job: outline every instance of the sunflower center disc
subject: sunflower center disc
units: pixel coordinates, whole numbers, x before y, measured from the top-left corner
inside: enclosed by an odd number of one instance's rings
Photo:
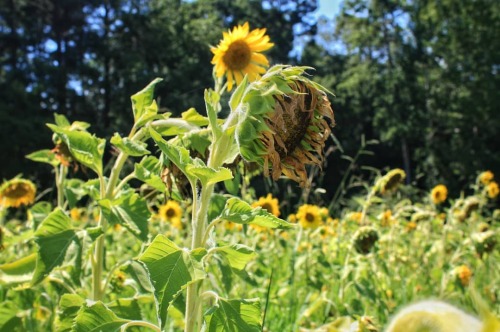
[[[170,209],[167,210],[166,215],[169,218],[171,218],[175,216],[176,214],[175,210],[170,208]]]
[[[306,213],[305,216],[306,221],[311,222],[313,222],[315,219],[314,215],[310,213]]]
[[[241,40],[237,40],[231,44],[226,52],[223,57],[223,60],[226,66],[231,70],[241,70],[245,68],[250,62],[251,56],[251,49],[245,41]]]

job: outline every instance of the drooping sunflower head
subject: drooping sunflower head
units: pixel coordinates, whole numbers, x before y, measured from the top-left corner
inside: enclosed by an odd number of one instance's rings
[[[0,206],[5,208],[12,207],[16,208],[22,205],[29,205],[33,203],[35,199],[36,192],[36,188],[34,184],[30,181],[26,179],[19,178],[15,178],[10,180],[3,183],[0,187]]]
[[[431,198],[433,203],[437,205],[442,203],[447,199],[448,191],[446,186],[442,184],[439,184],[432,189],[431,194]]]
[[[224,32],[223,37],[217,47],[212,47],[211,50],[214,55],[211,63],[215,65],[215,73],[217,77],[227,76],[227,90],[231,91],[234,84],[239,85],[242,81],[245,75],[248,75],[249,81],[254,81],[259,78],[261,74],[265,73],[266,69],[269,65],[267,58],[261,53],[271,48],[274,44],[270,42],[269,36],[265,35],[267,29],[255,29],[249,32],[249,24],[247,22],[242,25],[234,27],[232,31]]]
[[[485,253],[492,253],[497,243],[498,237],[494,231],[490,230],[486,230],[472,235],[472,239],[477,252],[481,258]]]
[[[269,193],[266,197],[260,197],[258,201],[253,203],[251,207],[260,207],[270,213],[277,217],[279,217],[280,213],[279,207],[279,203],[277,198],[273,198],[272,194]]]
[[[390,171],[377,181],[376,186],[380,193],[383,194],[389,193],[395,191],[400,184],[402,183],[406,176],[406,173],[401,169],[394,169]]]
[[[171,223],[173,227],[180,229],[184,228],[183,227],[182,222],[182,209],[177,201],[169,200],[164,205],[160,206],[159,211],[159,215],[161,220]]]
[[[365,255],[369,253],[374,247],[379,238],[379,235],[376,229],[370,226],[363,226],[356,231],[353,236],[353,244],[356,251],[361,254]]]
[[[326,95],[326,89],[304,77],[306,67],[273,66],[261,79],[249,85],[238,107],[235,111],[239,113],[239,120],[236,130],[236,137],[242,157],[249,161],[257,162],[262,166],[265,176],[271,175],[273,180],[277,180],[282,174],[298,183],[303,187],[308,185],[306,166],[321,166],[324,158],[323,150],[327,139],[331,133],[330,126],[325,118],[334,123],[333,111]]]

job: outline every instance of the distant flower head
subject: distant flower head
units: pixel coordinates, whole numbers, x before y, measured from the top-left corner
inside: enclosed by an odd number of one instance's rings
[[[406,173],[401,169],[394,169],[390,171],[377,181],[376,185],[380,193],[384,194],[392,192],[396,190],[406,177]]]
[[[456,267],[454,271],[458,279],[463,286],[468,286],[471,278],[472,276],[472,272],[468,266],[466,265],[462,265],[457,267]]]
[[[499,191],[500,192],[498,183],[494,181],[492,181],[487,185],[487,189],[488,197],[492,199],[494,199],[499,195]]]
[[[363,226],[356,231],[353,236],[353,244],[356,251],[361,254],[366,255],[372,250],[379,238],[379,235],[375,228],[368,226]]]
[[[182,214],[182,209],[177,201],[170,200],[165,204],[159,207],[159,215],[161,220],[171,223],[174,228],[182,229],[182,220],[181,222]]]
[[[215,72],[217,77],[221,77],[227,74],[228,91],[231,91],[235,81],[237,85],[241,83],[245,75],[248,75],[249,81],[254,81],[260,77],[266,70],[269,65],[267,58],[261,52],[265,51],[271,48],[274,44],[269,42],[269,37],[265,34],[267,29],[257,29],[250,31],[248,22],[234,27],[232,31],[224,32],[222,39],[217,47],[212,47],[211,50],[214,55],[211,63],[215,65]]]
[[[442,203],[447,199],[448,191],[446,186],[441,184],[439,184],[432,189],[431,194],[431,198],[433,203],[437,205]]]
[[[320,208],[315,205],[305,204],[300,206],[296,215],[297,220],[303,228],[316,228],[322,225],[322,218]]]
[[[494,179],[494,175],[491,171],[487,170],[489,171],[485,171],[479,174],[479,180],[483,185],[487,185]]]
[[[277,217],[279,217],[280,213],[279,207],[279,203],[277,198],[273,198],[272,194],[269,193],[266,197],[260,197],[258,201],[253,203],[251,207],[260,207],[270,213]]]
[[[25,179],[19,178],[15,178],[10,180],[3,183],[0,187],[0,206],[5,208],[12,207],[16,208],[22,205],[29,205],[33,203],[35,199],[36,189],[35,185],[30,181]]]

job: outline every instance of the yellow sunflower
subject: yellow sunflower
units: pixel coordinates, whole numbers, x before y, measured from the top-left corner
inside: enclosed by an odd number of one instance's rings
[[[499,194],[500,190],[499,189],[498,183],[494,181],[491,181],[487,186],[488,197],[492,199],[496,198]]]
[[[221,77],[227,74],[227,90],[231,91],[235,80],[237,85],[241,83],[245,75],[248,75],[249,81],[255,81],[264,73],[269,65],[267,58],[259,52],[265,51],[271,48],[274,44],[269,42],[269,36],[265,35],[267,29],[257,29],[250,31],[248,21],[242,25],[234,27],[232,31],[224,32],[222,39],[217,47],[212,47],[211,51],[214,55],[211,63],[215,65],[215,72],[217,77]]]
[[[479,180],[483,185],[487,185],[493,180],[494,176],[494,175],[490,170],[482,172],[479,176]]]
[[[389,226],[393,224],[394,223],[394,219],[392,213],[393,212],[389,209],[387,210],[386,210],[378,216],[381,222],[381,226]]]
[[[258,201],[253,203],[251,207],[260,207],[270,213],[277,217],[279,217],[280,213],[278,199],[272,197],[272,194],[269,194],[265,197],[260,197]]]
[[[446,186],[441,184],[439,184],[432,189],[431,194],[431,198],[433,203],[437,205],[442,203],[447,199],[448,191]]]
[[[346,219],[352,221],[356,221],[354,222],[360,223],[361,221],[362,216],[362,212],[351,212],[346,215]]]
[[[25,179],[19,178],[15,178],[10,180],[3,183],[0,187],[0,206],[5,208],[12,207],[18,208],[22,205],[29,205],[33,203],[35,199],[36,192],[36,188],[34,184],[30,181]]]
[[[466,265],[462,265],[457,267],[456,266],[455,271],[454,271],[461,284],[465,287],[465,286],[469,285],[471,277],[472,277],[472,272],[468,266]]]
[[[300,224],[304,228],[316,228],[322,225],[322,218],[320,208],[315,205],[305,204],[300,206],[296,215],[296,217]]]
[[[175,201],[170,200],[159,208],[159,215],[161,220],[171,223],[173,227],[180,229],[184,228],[183,227],[181,219],[183,211],[179,204]]]

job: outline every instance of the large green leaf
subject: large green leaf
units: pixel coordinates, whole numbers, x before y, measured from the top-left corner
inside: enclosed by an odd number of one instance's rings
[[[142,90],[135,94],[131,96],[132,106],[134,117],[134,122],[138,122],[139,118],[140,118],[145,114],[155,114],[155,107],[150,107],[153,102],[153,98],[155,85],[163,80],[160,78],[156,78],[151,82]]]
[[[122,225],[132,232],[138,238],[143,241],[147,241],[148,231],[148,219],[150,218],[151,214],[147,206],[146,200],[136,193],[130,193],[114,200],[104,199],[98,202],[102,209],[104,215],[110,222]]]
[[[253,208],[247,203],[236,197],[232,197],[227,200],[225,208],[219,218],[241,224],[253,224],[270,228],[292,228],[291,224],[273,215],[266,210],[259,207]]]
[[[35,270],[37,254],[35,253],[30,255],[9,263],[4,264],[0,265],[0,283],[17,284],[21,283],[30,282],[32,278],[34,270]]]
[[[74,320],[77,314],[81,307],[85,304],[85,300],[79,295],[75,294],[63,294],[60,300],[58,310],[58,315],[55,321],[55,332],[62,332],[71,331]]]
[[[59,165],[60,161],[56,158],[55,153],[48,149],[46,149],[42,150],[36,151],[26,156],[26,158],[27,158],[34,161],[39,162],[50,164],[50,165],[55,166]]]
[[[53,208],[51,203],[45,201],[41,201],[39,202],[38,202],[29,209],[29,215],[30,215],[33,222],[34,227],[35,231],[39,226],[42,221],[52,212],[52,208]]]
[[[85,183],[82,179],[73,178],[71,179],[67,179],[64,184],[64,194],[67,199],[69,207],[71,208],[75,207],[78,201],[88,194],[84,187]]]
[[[52,124],[47,124],[47,126],[61,138],[68,147],[73,157],[83,165],[93,170],[98,174],[102,174],[102,162],[105,144],[106,143],[105,139],[99,138],[85,131],[76,131],[62,128]]]
[[[166,187],[162,180],[160,176],[161,170],[161,164],[157,158],[153,156],[147,156],[142,159],[140,163],[136,163],[134,167],[134,174],[136,178],[144,182],[153,188],[161,192],[166,192]]]
[[[118,318],[110,309],[105,306],[102,302],[98,301],[93,304],[86,303],[82,306],[75,319],[75,323],[72,331],[77,332],[110,332],[119,331],[121,326],[129,322],[129,320]]]
[[[181,114],[182,119],[197,126],[206,126],[210,123],[209,122],[208,118],[205,117],[198,113],[195,109],[196,108],[191,108]]]
[[[177,146],[169,143],[163,139],[161,135],[152,128],[150,128],[150,134],[153,139],[160,149],[166,156],[169,160],[175,164],[187,177],[192,183],[196,179],[185,170],[188,165],[193,165],[195,164],[193,160],[190,155],[189,151],[183,147]]]
[[[205,316],[205,318],[207,325],[207,332],[257,332],[261,331],[261,313],[259,299],[241,300],[227,300],[222,298],[218,298],[217,305],[208,310]]]
[[[215,249],[217,253],[225,258],[228,262],[231,268],[240,271],[244,269],[246,265],[255,255],[254,250],[244,245],[240,244],[232,244],[234,245],[229,245],[218,247]]]
[[[137,299],[131,298],[121,298],[107,304],[107,307],[115,313],[118,317],[126,319],[135,320],[142,320],[141,309]]]
[[[35,270],[32,281],[32,286],[43,280],[55,267],[61,265],[65,258],[66,253],[68,249],[73,242],[80,242],[75,231],[71,226],[71,220],[61,209],[56,208],[42,223],[34,235],[38,248],[38,255]]]
[[[166,321],[167,309],[180,292],[189,284],[203,278],[205,274],[200,261],[202,256],[198,250],[194,255],[180,248],[165,236],[160,234],[154,240],[139,259],[146,267],[149,273],[149,278],[154,287],[155,298],[158,304],[161,325],[164,326]]]
[[[200,180],[202,185],[213,184],[227,180],[232,179],[233,175],[229,169],[224,167],[220,167],[216,169],[203,165],[186,165],[186,171],[193,176]]]
[[[23,331],[22,319],[18,315],[20,310],[14,302],[9,301],[5,301],[0,304],[0,332],[17,332]]]
[[[131,156],[135,156],[139,157],[151,153],[147,149],[147,144],[141,141],[131,139],[127,137],[123,138],[116,132],[112,138],[111,138],[110,142],[119,149],[123,152]]]

